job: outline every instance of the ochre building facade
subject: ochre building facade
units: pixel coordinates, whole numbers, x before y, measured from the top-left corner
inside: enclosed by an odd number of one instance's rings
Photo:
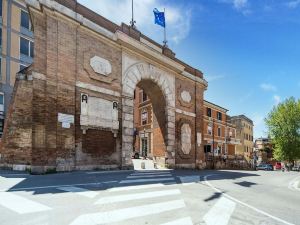
[[[160,162],[171,168],[202,168],[206,167],[203,140],[203,94],[208,85],[200,71],[177,59],[171,50],[157,43],[126,24],[116,25],[73,0],[61,1],[39,0],[29,0],[27,5],[35,37],[35,53],[33,65],[20,71],[17,75],[12,98],[6,118],[0,153],[0,165],[17,169],[30,169],[35,173],[43,173],[49,170],[65,171],[87,169],[96,169],[131,168],[135,134],[134,123],[134,95],[136,88],[142,89],[151,101],[152,106],[151,113],[156,117],[156,125],[160,128],[162,151]]]

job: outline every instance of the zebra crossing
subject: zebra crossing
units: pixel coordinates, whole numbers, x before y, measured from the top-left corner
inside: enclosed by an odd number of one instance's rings
[[[206,214],[200,215],[195,219],[189,212],[189,207],[183,195],[187,185],[197,184],[201,181],[201,177],[197,175],[183,176],[175,176],[172,171],[163,170],[161,171],[135,171],[117,182],[101,182],[112,185],[109,188],[100,190],[94,187],[99,183],[85,186],[67,185],[50,187],[53,192],[55,188],[62,195],[59,197],[55,195],[56,198],[75,199],[80,202],[88,202],[88,206],[86,210],[70,219],[66,225],[93,225],[100,224],[127,225],[143,224],[164,225],[190,225],[194,224],[219,225],[227,225],[236,207],[236,203],[227,198],[223,197],[217,200],[215,204],[206,209]],[[53,202],[44,201],[40,201],[39,196],[28,198],[29,193],[1,191],[0,194],[0,205],[10,211],[21,215],[28,214],[30,215],[49,212],[56,213],[57,207]],[[200,188],[200,185],[192,188]]]
[[[174,213],[178,210],[185,210],[186,205],[182,196],[181,190],[176,187],[176,179],[170,171],[138,171],[127,176],[126,179],[120,181],[118,186],[107,190],[110,195],[98,198],[98,200],[93,204],[107,206],[114,203],[114,209],[109,211],[88,214],[82,215],[75,219],[70,225],[89,224],[87,225],[104,224],[129,224],[139,224],[139,219],[142,218],[149,221],[148,225],[151,224],[151,217],[156,215],[167,214],[169,219],[161,224],[169,225],[184,224],[188,225],[193,223],[187,212],[183,217],[174,219]],[[129,207],[122,207],[128,203]],[[132,206],[132,204],[139,204],[136,206]]]

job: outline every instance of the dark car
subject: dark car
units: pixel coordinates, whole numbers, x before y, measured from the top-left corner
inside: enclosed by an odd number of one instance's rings
[[[270,164],[261,164],[257,166],[256,169],[256,170],[260,170],[271,171],[273,170],[273,166]]]

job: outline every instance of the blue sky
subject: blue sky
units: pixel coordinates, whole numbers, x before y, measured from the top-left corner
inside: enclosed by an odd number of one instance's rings
[[[153,23],[154,17],[152,11],[156,6],[159,10],[166,8],[167,31],[168,45],[175,52],[177,57],[202,71],[209,84],[208,89],[205,93],[206,99],[229,109],[229,115],[245,114],[255,122],[254,137],[266,136],[266,129],[264,123],[264,119],[273,106],[288,97],[293,96],[300,99],[300,0],[171,0],[135,0],[135,19],[139,30],[153,39],[161,43],[163,39],[163,29]],[[128,24],[131,18],[131,0],[78,0],[83,4],[118,24],[124,22]]]

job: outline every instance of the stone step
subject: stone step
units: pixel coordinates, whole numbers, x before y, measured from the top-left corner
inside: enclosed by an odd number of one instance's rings
[[[141,169],[150,170],[154,170],[155,168],[153,160],[147,159],[148,160],[138,159],[132,159],[135,171],[136,170],[143,170]]]

